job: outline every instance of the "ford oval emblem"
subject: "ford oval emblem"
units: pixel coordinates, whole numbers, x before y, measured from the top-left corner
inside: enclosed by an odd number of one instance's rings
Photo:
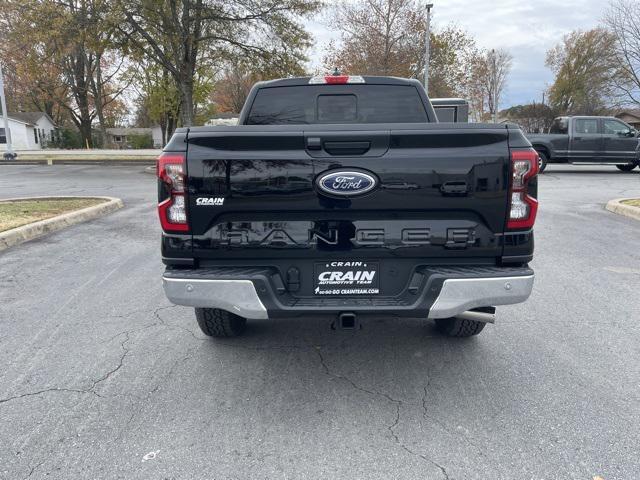
[[[376,178],[372,175],[363,172],[350,170],[339,170],[327,173],[320,176],[317,181],[318,187],[324,192],[331,195],[342,196],[352,196],[361,195],[374,189],[377,184]]]

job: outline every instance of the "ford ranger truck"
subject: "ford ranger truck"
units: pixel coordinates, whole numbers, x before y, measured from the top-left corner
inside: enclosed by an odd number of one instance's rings
[[[337,328],[355,328],[363,315],[433,319],[438,329],[450,336],[463,337],[476,335],[495,318],[495,306],[521,303],[530,296],[535,275],[529,266],[534,248],[533,228],[537,210],[538,155],[516,125],[439,123],[422,85],[414,80],[384,77],[329,76],[275,80],[255,84],[235,126],[178,128],[157,162],[159,202],[158,209],[162,230],[163,284],[168,299],[175,304],[194,307],[199,326],[207,336],[229,337],[241,334],[248,320],[326,315]]]

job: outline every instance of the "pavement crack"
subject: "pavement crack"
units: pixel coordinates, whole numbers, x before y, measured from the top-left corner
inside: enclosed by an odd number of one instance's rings
[[[343,375],[337,374],[332,372],[327,365],[319,347],[316,345],[315,350],[319,358],[321,364],[326,375],[334,378],[343,380],[347,382],[355,389],[374,396],[379,396],[394,404],[401,405],[403,402],[400,400],[395,399],[385,393],[367,389],[367,388],[361,386],[356,383],[348,377]]]
[[[44,460],[42,460],[35,465],[31,467],[29,473],[23,478],[25,479],[29,478],[32,476],[36,469],[37,469],[44,464]]]
[[[125,339],[119,344],[122,350],[122,354],[119,359],[118,363],[115,367],[108,371],[101,377],[93,381],[92,386],[87,390],[95,393],[95,388],[101,383],[107,380],[114,374],[121,369],[124,364],[124,360],[130,351],[126,345],[130,338],[130,333],[131,332],[127,331],[120,334],[125,336]]]
[[[166,306],[157,308],[153,311],[154,317],[158,320],[159,324],[168,328],[173,328],[181,330],[186,332],[192,336],[195,340],[202,341],[206,340],[205,338],[199,337],[190,329],[182,326],[168,323],[161,317],[160,312],[165,310],[172,309],[178,307],[177,305]]]
[[[385,393],[374,390],[371,390],[359,385],[347,376],[338,374],[331,371],[325,360],[319,347],[316,346],[315,350],[317,354],[324,372],[328,376],[333,378],[342,380],[350,384],[354,389],[373,396],[377,396],[386,400],[395,406],[395,415],[392,423],[386,425],[388,431],[391,437],[398,446],[411,455],[420,459],[438,468],[446,480],[452,480],[444,467],[438,463],[422,454],[415,452],[403,443],[399,436],[395,431],[400,421],[401,415],[401,407],[405,404],[402,400],[396,399]],[[425,404],[423,402],[423,409]]]
[[[453,431],[446,425],[443,422],[429,414],[427,406],[427,400],[428,390],[431,382],[431,378],[429,378],[426,385],[423,388],[422,404],[423,418],[432,422],[438,425],[446,432],[453,436],[460,437],[469,445],[476,449],[481,456],[486,458],[485,452],[478,445],[472,441],[465,435],[461,432]]]
[[[193,358],[194,354],[198,347],[197,346],[189,349],[184,356],[174,361],[170,368],[168,370],[152,389],[148,391],[144,398],[139,403],[139,407],[132,412],[125,423],[125,424],[119,431],[114,441],[120,441],[125,432],[129,429],[134,420],[135,417],[142,412],[144,408],[148,405],[149,400],[160,388],[175,372],[178,366],[187,361]]]
[[[446,470],[443,466],[431,459],[422,454],[419,454],[413,451],[401,442],[397,442],[400,447],[408,453],[423,460],[424,461],[434,466],[440,470],[445,480],[451,480],[451,478]]]
[[[78,393],[83,394],[93,394],[99,396],[98,394],[89,390],[55,387],[50,388],[37,391],[24,393],[22,394],[0,399],[0,404],[6,403],[15,400],[27,397],[37,396],[52,392]]]
[[[122,368],[125,358],[129,353],[129,349],[125,346],[130,339],[129,332],[120,332],[120,333],[111,338],[116,338],[121,335],[125,335],[125,339],[119,344],[122,350],[122,354],[119,359],[118,364],[113,368],[108,371],[98,379],[94,380],[89,388],[83,389],[60,387],[53,387],[33,392],[29,392],[5,398],[0,400],[0,404],[6,403],[15,400],[22,398],[41,395],[53,392],[78,393],[83,394],[91,394],[102,399],[102,396],[94,390],[99,384],[109,379],[115,373]]]

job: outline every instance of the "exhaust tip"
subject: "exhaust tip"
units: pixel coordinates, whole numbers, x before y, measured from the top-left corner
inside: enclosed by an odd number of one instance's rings
[[[471,310],[456,315],[457,318],[463,319],[470,320],[483,323],[495,323],[495,318],[496,316],[495,311],[495,307],[484,307]]]

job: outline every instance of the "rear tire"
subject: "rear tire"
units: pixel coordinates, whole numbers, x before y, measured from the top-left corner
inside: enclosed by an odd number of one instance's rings
[[[615,165],[617,166],[615,167],[624,172],[630,172],[638,165],[634,164],[628,164],[626,165]]]
[[[453,318],[446,318],[444,319],[435,319],[436,326],[439,331],[451,337],[456,337],[460,338],[478,335],[484,328],[486,324],[484,323],[465,319]]]
[[[237,315],[231,313],[224,310],[211,308],[196,308],[195,311],[197,321],[200,328],[205,335],[213,337],[222,338],[235,337],[240,335],[244,332],[246,325],[246,319]]]
[[[546,168],[548,163],[548,156],[545,152],[541,151],[537,151],[539,158],[539,173],[543,173]]]

